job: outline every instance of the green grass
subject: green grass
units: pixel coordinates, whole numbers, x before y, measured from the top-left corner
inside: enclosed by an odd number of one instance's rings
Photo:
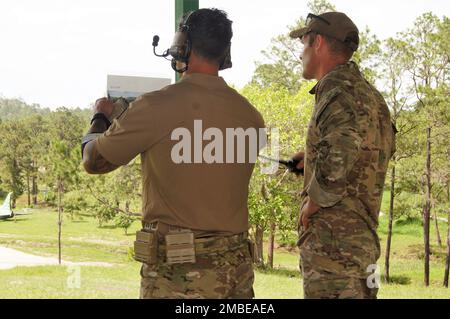
[[[0,281],[2,288],[0,292],[0,298],[43,298],[47,299],[76,298],[138,298],[139,294],[139,266],[137,263],[133,265],[120,265],[113,267],[96,267],[84,266],[80,268],[80,288],[71,286],[70,281],[73,270],[67,267],[58,266],[18,267],[13,269],[0,271]]]
[[[114,228],[110,226],[99,228],[95,220],[89,216],[80,216],[84,219],[71,221],[66,215],[63,221],[63,230],[62,235],[64,260],[73,261],[89,261],[93,260],[109,262],[126,262],[128,258],[128,248],[132,245],[135,231],[140,228],[140,222],[135,221],[128,231],[128,236],[124,235],[124,230],[119,228]],[[19,249],[25,252],[39,252],[40,255],[49,256],[57,254],[57,237],[58,233],[57,220],[57,213],[52,211],[39,209],[33,211],[32,215],[20,215],[16,217],[16,220],[12,219],[2,221],[0,225],[0,245]]]
[[[97,223],[91,216],[79,216],[83,219],[70,220],[66,215],[64,219],[62,239],[63,243],[62,254],[64,260],[76,262],[86,261],[111,263],[110,267],[80,266],[81,288],[70,288],[67,281],[71,279],[70,267],[60,266],[19,267],[7,270],[0,270],[0,298],[137,298],[139,294],[139,270],[140,264],[132,260],[128,253],[134,239],[134,232],[140,228],[140,222],[136,222],[130,227],[128,236],[124,235],[124,230],[106,225],[99,229]],[[394,224],[394,234],[392,246],[391,269],[392,283],[382,283],[378,298],[450,298],[450,290],[442,287],[444,270],[445,248],[437,246],[434,225],[432,225],[431,287],[423,287],[423,241],[420,221],[409,221]],[[0,221],[0,245],[39,255],[57,257],[57,213],[49,209],[35,209],[31,215],[23,215],[11,220]],[[273,270],[256,270],[254,289],[257,298],[302,298],[301,276],[298,270],[298,250],[275,249]],[[379,231],[383,251],[379,263],[381,267],[384,263],[384,251],[387,232],[387,215],[380,219]],[[447,225],[441,222],[439,225],[444,239]]]

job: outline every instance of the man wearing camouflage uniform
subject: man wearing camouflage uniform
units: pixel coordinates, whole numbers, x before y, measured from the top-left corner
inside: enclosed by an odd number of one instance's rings
[[[196,123],[201,122],[200,133],[205,140],[206,129],[219,130],[225,136],[225,130],[237,128],[258,130],[264,128],[264,122],[259,112],[243,97],[230,87],[218,74],[230,49],[232,33],[231,23],[225,12],[215,9],[199,9],[185,16],[175,39],[186,38],[190,49],[187,60],[180,61],[174,58],[172,67],[185,66],[181,80],[160,90],[142,95],[118,118],[110,125],[108,118],[113,110],[113,104],[106,99],[97,100],[90,134],[100,134],[96,139],[83,144],[83,165],[89,173],[98,174],[110,172],[120,166],[125,165],[137,155],[141,155],[143,182],[143,228],[137,235],[135,246],[135,258],[143,263],[141,270],[141,298],[254,298],[253,285],[254,277],[251,250],[247,237],[248,226],[248,209],[247,202],[249,181],[254,167],[254,161],[239,162],[217,161],[195,160],[202,157],[206,142],[201,139],[197,147]],[[183,158],[187,153],[189,162],[180,162],[173,157],[177,144],[177,131],[187,133],[189,146],[193,135],[194,147],[183,150]],[[188,50],[178,41],[178,51]],[[229,148],[222,143],[215,152],[223,152],[222,147]],[[249,154],[250,144],[241,150]]]
[[[376,232],[379,212],[388,162],[395,149],[395,135],[388,108],[381,94],[363,77],[355,63],[349,60],[358,47],[359,35],[357,27],[344,13],[329,12],[317,16],[310,13],[305,27],[291,32],[290,36],[301,40],[304,46],[301,57],[303,64],[303,78],[319,80],[310,93],[315,95],[315,105],[308,129],[306,151],[298,153],[293,157],[299,161],[298,168],[304,167],[304,186],[299,224],[299,246],[305,298],[377,298],[377,284],[373,281],[376,262],[380,255],[379,239]]]

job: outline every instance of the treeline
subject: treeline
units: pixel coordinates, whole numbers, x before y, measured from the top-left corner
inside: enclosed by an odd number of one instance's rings
[[[27,116],[31,114],[46,114],[50,113],[50,109],[41,107],[37,104],[29,105],[23,101],[18,99],[10,99],[0,98],[0,120],[6,120],[22,118]]]
[[[57,153],[64,153],[61,157],[66,157],[63,149],[72,150],[79,145],[79,139],[86,126],[87,119],[90,115],[89,111],[80,109],[72,110],[60,108],[53,112],[35,105],[29,106],[20,100],[8,99],[0,99],[0,108],[1,114],[0,123],[0,189],[4,192],[13,192],[13,205],[20,195],[27,193],[27,205],[37,204],[37,197],[39,190],[44,191],[51,189],[58,173],[51,169],[58,158]]]
[[[68,109],[62,107],[53,112],[35,105],[30,106],[19,100],[9,99],[0,99],[0,110],[2,111],[0,119],[0,192],[4,195],[8,192],[13,192],[12,203],[14,208],[18,198],[22,195],[26,195],[26,205],[30,207],[40,204],[48,205],[57,207],[60,212],[67,211],[69,218],[81,217],[81,213],[90,213],[96,215],[100,226],[115,217],[121,211],[128,213],[125,219],[121,214],[116,221],[117,225],[127,229],[134,219],[130,208],[133,201],[135,209],[134,215],[139,215],[138,202],[140,184],[137,164],[133,163],[106,177],[94,177],[86,175],[80,166],[81,160],[80,140],[89,127],[89,121],[92,115],[91,109]],[[137,193],[126,198],[132,191]],[[119,206],[123,201],[123,209]]]

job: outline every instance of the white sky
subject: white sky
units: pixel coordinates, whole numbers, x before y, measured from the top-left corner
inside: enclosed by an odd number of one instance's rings
[[[174,78],[169,61],[153,56],[151,43],[154,33],[161,37],[158,49],[159,53],[171,44],[174,28],[174,0],[0,0],[0,96],[11,98],[20,98],[29,103],[38,103],[46,107],[55,108],[59,106],[76,107],[86,107],[97,98],[105,94],[107,74],[155,76]],[[251,79],[256,61],[262,59],[261,51],[269,46],[271,38],[287,31],[287,25],[293,24],[298,17],[308,15],[306,0],[200,0],[200,7],[215,7],[227,11],[233,23],[232,56],[233,68],[220,73],[228,83],[241,87]],[[431,11],[439,16],[450,15],[450,0],[381,0],[373,1],[351,0],[331,0],[338,10],[347,13],[361,30],[367,26],[382,39],[392,36],[410,26],[416,17],[427,11]]]

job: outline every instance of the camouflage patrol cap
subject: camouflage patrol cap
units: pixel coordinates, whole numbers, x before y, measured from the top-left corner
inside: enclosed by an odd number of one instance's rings
[[[359,43],[359,30],[350,18],[346,14],[339,12],[328,12],[318,15],[308,14],[305,27],[290,32],[290,38],[301,38],[308,33],[313,32],[333,38],[345,44],[353,51],[357,50]]]

